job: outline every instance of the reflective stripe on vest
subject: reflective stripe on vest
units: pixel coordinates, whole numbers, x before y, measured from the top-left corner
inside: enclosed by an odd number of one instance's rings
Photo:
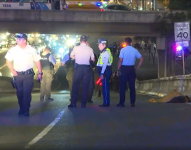
[[[106,52],[108,52],[109,56],[109,58],[107,66],[111,66],[113,62],[113,57],[109,48],[108,49],[107,47]],[[98,60],[97,65],[98,66],[102,66],[103,64],[103,57],[102,59],[103,53],[101,53]]]

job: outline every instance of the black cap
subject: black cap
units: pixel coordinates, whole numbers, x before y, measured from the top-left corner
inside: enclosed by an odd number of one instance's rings
[[[46,46],[44,50],[46,50],[47,48],[47,50],[51,51],[51,48],[48,46]]]
[[[83,35],[80,37],[80,41],[82,41],[86,42],[88,39],[89,38],[85,35]]]
[[[16,36],[14,37],[18,38],[22,38],[26,40],[27,40],[27,35],[23,33],[19,33],[14,35]]]

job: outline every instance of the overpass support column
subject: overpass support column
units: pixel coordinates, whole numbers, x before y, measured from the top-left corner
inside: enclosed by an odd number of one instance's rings
[[[164,37],[157,37],[157,41],[156,43],[157,47],[158,63],[158,78],[168,77],[167,76],[167,57],[166,42],[166,38]]]

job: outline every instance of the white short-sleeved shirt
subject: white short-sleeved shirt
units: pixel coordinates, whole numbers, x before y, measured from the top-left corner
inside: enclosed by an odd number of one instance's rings
[[[75,56],[75,63],[79,64],[80,65],[90,65],[90,58],[93,59],[94,57],[93,49],[85,44],[86,43],[82,43],[78,46],[75,46],[72,52],[71,51],[71,56]]]
[[[35,62],[39,61],[41,57],[40,57],[39,53],[38,55],[36,49],[29,45],[27,45],[25,49],[21,49],[20,46],[17,45],[9,49],[6,55],[5,56],[6,59],[10,61],[13,61],[13,67],[16,71],[21,72],[21,71],[25,71],[34,67],[34,62]]]
[[[120,53],[119,58],[123,58],[123,60],[122,65],[131,66],[133,66],[135,63],[137,57],[138,59],[142,57],[138,50],[131,46],[128,46],[126,47],[122,49],[121,49]]]

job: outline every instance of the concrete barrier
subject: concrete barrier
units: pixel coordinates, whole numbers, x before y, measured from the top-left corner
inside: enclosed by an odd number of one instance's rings
[[[172,92],[174,90],[176,90],[181,93],[190,97],[191,97],[191,75],[186,75],[184,76],[176,76],[164,78],[158,79],[149,80],[141,81],[137,81],[136,84],[136,91],[139,93],[144,94],[153,95],[161,97],[165,96]]]

